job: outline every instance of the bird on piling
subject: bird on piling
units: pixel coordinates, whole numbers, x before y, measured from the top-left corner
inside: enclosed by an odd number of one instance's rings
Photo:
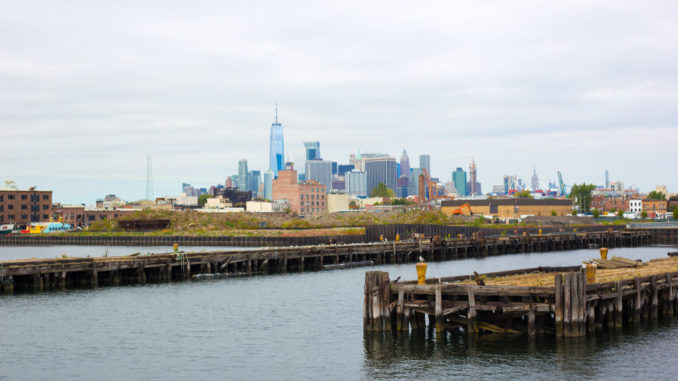
[[[425,258],[424,260],[423,256],[419,256],[419,261],[421,262],[425,262]]]
[[[484,286],[485,284],[484,280],[481,278],[480,278],[479,274],[475,271],[474,270],[475,282],[479,285]]]
[[[401,276],[398,276],[395,280],[390,283],[395,284],[401,279]]]

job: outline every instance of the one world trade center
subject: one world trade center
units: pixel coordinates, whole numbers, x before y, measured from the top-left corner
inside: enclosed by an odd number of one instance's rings
[[[278,176],[278,171],[284,169],[285,162],[284,161],[284,144],[282,126],[278,121],[277,104],[276,105],[276,112],[275,123],[272,124],[270,130],[270,145],[269,168],[274,174],[276,179]]]

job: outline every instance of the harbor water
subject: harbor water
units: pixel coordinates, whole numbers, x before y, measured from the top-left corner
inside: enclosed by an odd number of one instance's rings
[[[624,332],[561,340],[547,337],[480,335],[471,338],[451,333],[437,339],[427,334],[363,333],[362,320],[364,274],[366,270],[389,271],[391,278],[416,279],[414,264],[400,264],[340,270],[239,278],[9,295],[0,297],[0,379],[74,379],[93,380],[141,379],[148,380],[191,379],[234,379],[238,380],[305,379],[343,380],[373,379],[402,380],[427,379],[634,379],[651,374],[654,379],[674,379],[678,371],[678,365],[672,360],[678,348],[678,318],[625,328]],[[582,260],[598,257],[598,249],[541,253],[518,254],[484,258],[429,263],[428,277],[448,276],[532,267],[578,265]],[[671,246],[611,249],[608,255],[645,260],[662,257],[677,249]],[[44,247],[35,247],[31,257],[39,257]],[[11,255],[9,248],[1,248],[3,256]]]

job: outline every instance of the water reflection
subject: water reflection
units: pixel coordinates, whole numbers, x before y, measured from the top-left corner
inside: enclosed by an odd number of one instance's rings
[[[413,377],[431,379],[477,378],[524,379],[564,378],[575,379],[612,379],[627,378],[638,373],[636,358],[641,357],[647,362],[639,367],[647,370],[650,363],[659,361],[664,367],[660,370],[653,370],[671,379],[673,364],[667,368],[665,363],[656,357],[663,358],[663,353],[678,349],[678,345],[673,339],[678,332],[678,319],[666,319],[655,322],[626,327],[622,332],[603,332],[581,338],[558,339],[548,336],[529,338],[523,335],[515,336],[492,334],[468,336],[462,333],[450,332],[439,334],[429,330],[422,330],[406,332],[364,332],[363,338],[364,352],[363,372],[368,379],[404,379]]]

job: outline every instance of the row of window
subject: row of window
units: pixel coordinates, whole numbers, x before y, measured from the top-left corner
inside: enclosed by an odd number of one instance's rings
[[[324,194],[320,195],[316,195],[312,194],[310,195],[310,199],[320,199],[324,200],[325,195]],[[307,201],[309,198],[309,194],[301,194],[300,197],[303,201],[304,197]]]
[[[15,214],[10,214],[6,216],[8,217],[7,222],[12,223],[12,222],[17,220],[17,219]],[[39,214],[35,214],[31,215],[31,221],[36,221],[40,220],[40,215]],[[49,219],[49,215],[43,213],[41,221],[46,221]],[[21,220],[28,220],[28,216],[27,214],[23,214],[19,216]],[[0,215],[0,222],[5,222],[4,219],[4,215]]]
[[[322,191],[321,189],[323,188],[317,188],[313,187],[312,189],[311,187],[311,192],[320,192]]]
[[[303,207],[300,211],[300,212],[302,215],[306,212],[305,211],[308,213],[316,212],[320,212],[323,211],[322,209],[318,208],[312,208],[304,209]]]
[[[39,206],[35,205],[31,207],[31,211],[36,212],[40,210]],[[14,208],[14,204],[10,204],[6,206],[8,210],[13,210]],[[24,204],[25,205],[21,205],[21,210],[26,210],[28,209],[28,205]],[[44,210],[48,210],[49,209],[49,205],[44,204],[46,205],[42,205],[42,209]],[[4,206],[0,204],[0,211],[3,211]]]
[[[36,202],[40,200],[40,195],[33,195],[33,193],[30,197],[30,200]],[[13,194],[7,194],[7,199],[9,200],[13,200],[17,197]],[[21,194],[21,199],[23,200],[27,200],[28,198],[29,197],[25,194]],[[49,195],[42,195],[42,200],[49,200]],[[3,198],[4,195],[0,195],[0,202],[4,201]]]

